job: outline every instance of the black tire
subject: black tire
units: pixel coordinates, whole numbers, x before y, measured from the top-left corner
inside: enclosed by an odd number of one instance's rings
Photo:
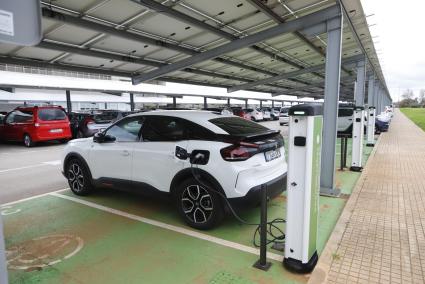
[[[33,147],[35,143],[33,141],[30,135],[28,134],[24,134],[23,141],[25,146],[28,147]]]
[[[58,141],[61,143],[66,144],[69,140],[70,139],[62,139]]]
[[[206,182],[203,186],[195,178],[188,178],[181,183],[176,189],[174,195],[174,199],[179,213],[185,222],[191,227],[202,230],[207,230],[213,228],[219,224],[224,219],[224,211],[222,197],[212,190],[220,191]]]
[[[65,172],[70,188],[74,194],[83,196],[92,193],[93,187],[91,181],[91,175],[89,171],[83,162],[76,158],[73,158],[68,161],[66,165],[66,170]]]

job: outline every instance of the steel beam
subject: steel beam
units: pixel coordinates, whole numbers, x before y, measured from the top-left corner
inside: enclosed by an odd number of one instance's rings
[[[228,91],[229,93],[234,92],[240,90],[245,90],[259,85],[263,85],[286,79],[291,78],[305,74],[314,72],[319,71],[325,68],[327,64],[319,64],[321,65],[316,65],[299,70],[281,74],[276,76],[267,78],[253,82],[240,85],[229,88]],[[343,65],[351,64],[364,59],[364,55],[354,55],[356,56],[349,57],[342,60]]]
[[[131,93],[129,94],[130,98],[130,107],[131,111],[134,111],[135,110],[134,95],[135,94]]]
[[[173,108],[176,108],[177,107],[177,103],[176,99],[177,99],[174,95],[172,99],[173,101]]]
[[[160,68],[145,74],[134,76],[132,80],[134,85],[142,82],[157,78],[163,75],[186,68],[190,66],[219,56],[257,43],[280,35],[284,33],[292,32],[298,30],[317,24],[326,20],[340,16],[341,12],[338,6],[335,5],[317,12],[308,15],[289,22],[285,23],[279,25],[249,36],[232,41],[228,43],[193,56]]]
[[[341,63],[342,33],[343,32],[342,17],[338,17],[327,21],[327,43],[325,77],[324,113],[323,120],[323,133],[321,161],[321,180],[320,178],[321,188],[320,192],[322,195],[337,196],[340,194],[340,189],[337,189],[335,185],[335,159],[336,149],[337,127],[338,114],[339,94]]]
[[[72,110],[72,108],[71,95],[70,90],[66,90],[66,101],[68,115]]]
[[[364,107],[365,90],[366,74],[366,60],[362,60],[364,61],[359,61],[357,67],[357,75],[355,93],[354,97],[355,101],[355,105],[358,106]]]
[[[67,45],[61,44],[54,42],[47,42],[45,41],[40,43],[37,47],[64,52],[82,55],[98,58],[107,59],[118,60],[116,61],[126,62],[144,65],[146,66],[159,67],[168,65],[169,64],[151,60],[128,56],[115,54],[110,52],[97,50],[93,50],[88,48],[83,48]],[[253,80],[225,74],[221,74],[197,69],[189,68],[185,68],[183,71],[194,74],[206,76],[226,79],[238,81],[249,82],[253,82]]]
[[[205,109],[208,108],[207,97],[205,97],[203,98],[204,102],[204,107]]]
[[[248,99],[245,99],[245,108],[248,108]]]

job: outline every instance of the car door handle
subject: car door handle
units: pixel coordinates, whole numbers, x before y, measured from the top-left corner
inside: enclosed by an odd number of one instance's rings
[[[126,150],[123,150],[122,153],[123,156],[129,156],[130,154],[130,152]]]

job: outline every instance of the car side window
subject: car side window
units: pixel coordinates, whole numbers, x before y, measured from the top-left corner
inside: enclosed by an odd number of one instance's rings
[[[185,126],[185,136],[187,140],[204,140],[209,141],[214,140],[216,134],[202,126],[190,121],[186,120],[184,120]]]
[[[14,111],[10,113],[9,114],[6,119],[5,122],[5,123],[9,124],[14,122],[15,113],[17,112]]]
[[[15,112],[14,121],[14,122],[19,123],[23,123],[32,122],[33,120],[33,112],[29,111],[19,111],[19,110]]]
[[[106,131],[106,135],[110,135],[116,138],[116,142],[134,142],[139,141],[139,133],[142,128],[144,121],[143,117],[134,117],[122,120],[112,126]]]
[[[151,115],[153,116],[146,116],[146,120],[144,126],[142,130],[142,137],[143,141],[150,142],[162,142],[177,141],[184,140],[185,132],[184,121],[179,118],[168,116]]]
[[[338,117],[350,117],[352,116],[354,111],[352,110],[354,109],[348,108],[341,108],[339,109],[338,110]]]

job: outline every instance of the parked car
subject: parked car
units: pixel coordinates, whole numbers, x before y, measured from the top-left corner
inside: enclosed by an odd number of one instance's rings
[[[242,108],[238,107],[234,107],[232,108],[231,108],[234,115],[238,116],[244,119],[249,120],[251,119],[250,115],[244,110]]]
[[[271,130],[259,124],[231,115],[225,115],[203,111],[152,111],[129,116],[113,124],[107,129],[91,138],[76,139],[69,142],[63,152],[63,172],[72,191],[79,196],[91,193],[94,187],[105,186],[144,192],[150,189],[167,193],[172,197],[183,220],[192,227],[199,229],[208,229],[218,225],[224,216],[226,203],[224,197],[232,203],[258,205],[260,201],[260,189],[262,184],[268,184],[268,194],[271,199],[285,191],[287,168],[283,138],[278,131]]]
[[[63,108],[59,106],[48,106],[36,107],[19,107],[6,115],[3,121],[0,125],[0,139],[7,141],[23,141],[25,146],[29,147],[33,146],[36,142],[54,140],[65,142],[72,138],[71,133],[69,120]]]
[[[204,110],[216,112],[222,114],[230,115],[234,113],[233,112],[230,108],[205,108],[201,109]]]
[[[263,108],[262,110],[261,108],[263,115],[263,120],[268,121],[272,119],[271,116],[271,112],[270,108]]]
[[[384,121],[377,119],[375,119],[375,133],[379,134],[379,133],[383,132],[387,132],[389,128],[389,123],[388,121]]]
[[[289,111],[289,107],[283,107],[280,109],[279,118],[279,123],[281,126],[289,124],[289,117],[288,113]]]
[[[264,120],[263,112],[258,108],[248,108],[243,110],[249,115],[250,120],[255,121],[255,122]]]
[[[71,112],[69,116],[70,118],[73,137],[74,138],[92,137],[96,133],[107,128],[114,122],[134,112],[126,112],[114,110],[103,110],[97,111],[83,112]]]
[[[352,134],[354,107],[351,105],[340,105],[338,109],[338,113],[337,130],[339,134]]]
[[[271,108],[271,116],[272,120],[279,120],[280,109],[282,108],[279,107],[273,107],[275,108]]]

